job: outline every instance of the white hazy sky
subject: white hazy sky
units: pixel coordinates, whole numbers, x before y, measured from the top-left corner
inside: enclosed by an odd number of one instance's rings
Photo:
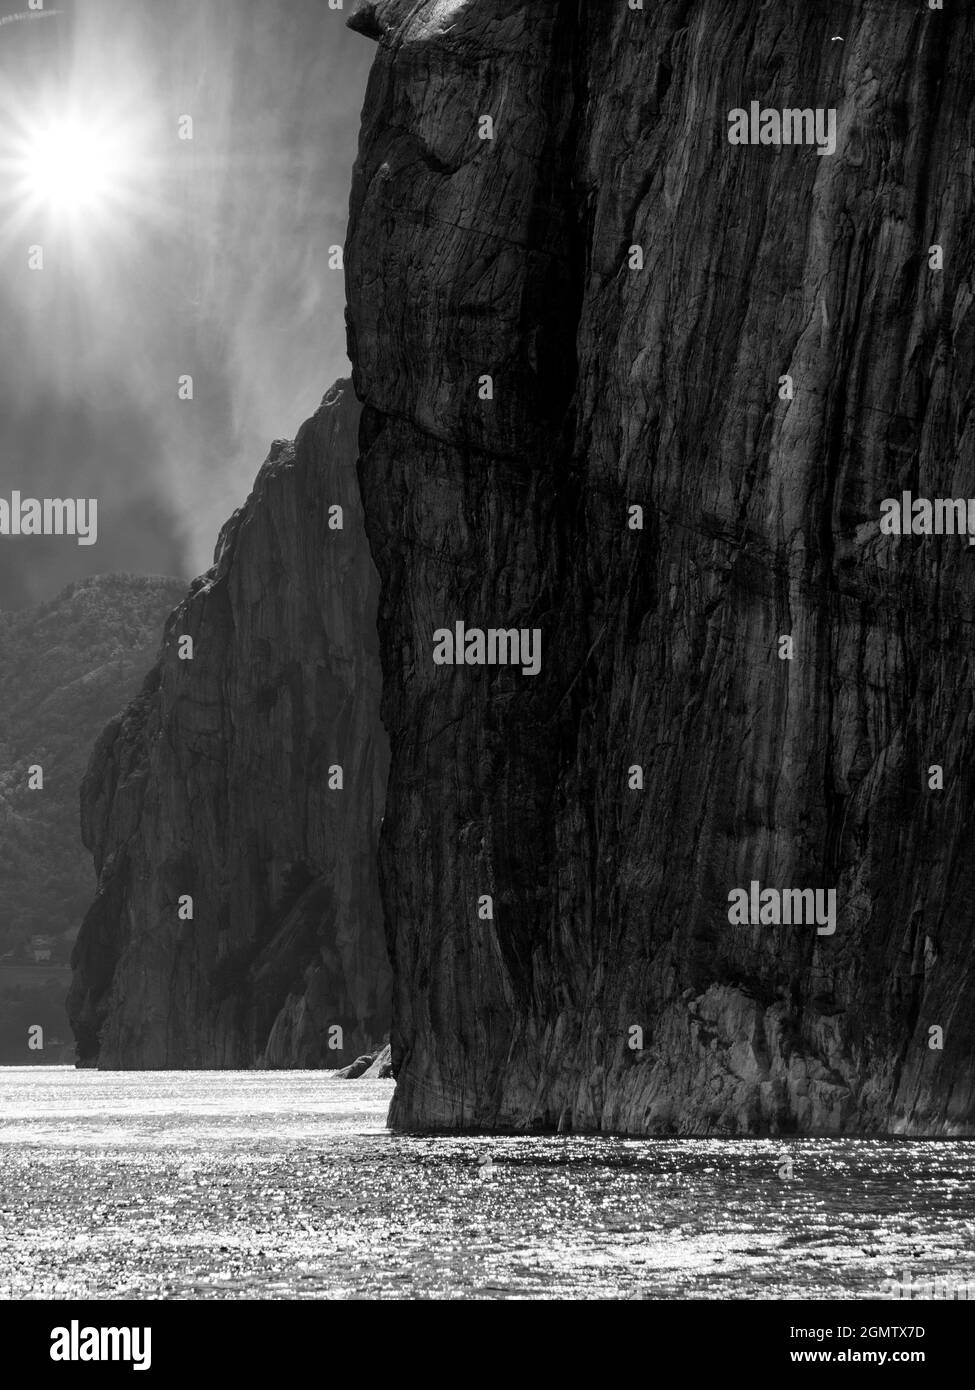
[[[193,575],[209,565],[219,525],[242,503],[273,437],[292,437],[334,379],[346,373],[343,275],[328,269],[328,247],[343,242],[361,106],[375,45],[344,27],[352,0],[340,12],[314,0],[51,0],[43,17],[10,19],[27,9],[26,0],[0,0],[0,423],[0,495],[98,497],[99,544],[80,548],[69,538],[0,538],[0,608],[44,599],[81,574],[119,569]],[[26,196],[18,172],[40,131],[66,116],[83,135],[94,125],[106,129],[124,168],[104,174],[104,195],[76,215]],[[178,401],[176,380],[185,372],[194,377],[194,401]],[[44,246],[44,270],[28,270],[28,246]],[[178,119],[193,116],[193,141],[178,140]]]

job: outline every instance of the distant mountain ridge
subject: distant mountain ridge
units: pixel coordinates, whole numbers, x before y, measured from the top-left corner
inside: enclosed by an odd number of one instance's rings
[[[0,956],[21,952],[31,936],[59,937],[79,926],[94,882],[89,855],[84,851],[79,826],[79,791],[91,750],[106,721],[121,710],[137,691],[157,655],[165,619],[185,590],[185,581],[168,577],[110,573],[71,583],[50,601],[32,608],[0,613]],[[40,767],[44,785],[33,791],[28,788],[29,769]]]
[[[79,821],[80,789],[91,751],[103,727],[139,690],[158,653],[165,620],[185,589],[185,580],[115,573],[73,582],[44,604],[0,614],[0,1065],[66,1062],[74,1052],[65,1007],[70,952],[95,882],[90,857],[83,845]],[[42,1045],[29,1046],[30,1028],[42,1028]]]

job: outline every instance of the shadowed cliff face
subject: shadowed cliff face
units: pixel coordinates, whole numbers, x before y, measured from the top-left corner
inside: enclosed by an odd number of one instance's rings
[[[975,13],[789,1],[679,0],[663,5],[378,0],[352,23],[379,42],[363,118],[348,251],[350,343],[363,410],[360,474],[369,537],[380,573],[385,721],[393,748],[380,862],[394,973],[394,1124],[403,1127],[565,1127],[643,1133],[884,1132],[975,1135],[973,639],[975,556],[963,537],[881,535],[880,502],[905,490],[930,498],[975,496],[973,198],[969,155],[975,121]],[[542,670],[433,664],[433,632],[455,624],[542,631]],[[729,111],[764,106],[837,108],[837,149],[729,144]],[[750,885],[837,890],[836,927],[729,924],[729,892]],[[928,246],[944,246],[944,270],[929,269]],[[629,529],[631,505],[644,508],[644,529]],[[494,140],[479,139],[481,116],[493,117]]]
[[[358,405],[347,383],[337,384],[292,444],[277,440],[248,500],[222,530],[212,570],[197,580],[167,623],[160,658],[135,703],[107,727],[96,748],[82,789],[83,833],[94,856],[100,884],[76,945],[69,1009],[81,1061],[107,1067],[341,1067],[380,1043],[388,1027],[389,979],[374,862],[389,751],[378,720],[379,670],[375,633],[376,577],[365,542],[355,472]],[[180,660],[180,638],[192,637],[193,660]],[[343,530],[329,528],[335,505],[343,507]],[[183,895],[192,897],[192,921],[179,914]]]

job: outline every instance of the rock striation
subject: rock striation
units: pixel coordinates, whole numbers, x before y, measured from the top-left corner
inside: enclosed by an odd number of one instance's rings
[[[379,572],[384,719],[393,751],[379,861],[394,974],[392,1125],[420,1129],[568,1129],[645,1134],[975,1134],[975,701],[975,557],[963,537],[882,534],[884,498],[975,496],[975,203],[969,156],[975,124],[975,12],[964,7],[696,0],[645,5],[509,0],[372,0],[351,22],[378,45],[364,110],[347,248],[349,345],[362,412],[360,478],[370,542]],[[434,632],[455,625],[540,630],[542,671],[433,663]],[[752,884],[837,891],[837,928],[730,924],[729,892]],[[836,109],[837,148],[729,143],[729,112],[759,107]]]
[[[99,874],[97,896],[87,912],[73,956],[74,978],[68,1004],[81,1064],[108,1068],[343,1067],[364,1052],[376,1053],[388,1033],[389,973],[374,860],[389,753],[378,715],[380,679],[375,620],[378,581],[365,543],[355,470],[359,406],[347,382],[334,386],[293,443],[275,441],[250,497],[221,531],[212,569],[195,581],[166,624],[160,656],[136,700],[104,729],[81,789],[83,833]]]

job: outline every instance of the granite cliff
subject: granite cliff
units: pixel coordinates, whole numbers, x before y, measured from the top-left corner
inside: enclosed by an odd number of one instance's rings
[[[379,858],[394,976],[392,1124],[401,1128],[559,1128],[644,1134],[831,1133],[975,1135],[974,554],[963,537],[882,534],[884,498],[975,496],[975,213],[970,153],[975,133],[975,14],[970,7],[696,0],[646,4],[501,0],[374,0],[351,23],[378,45],[365,104],[347,250],[349,347],[362,409],[360,475],[368,534],[381,579],[379,619],[391,768]],[[434,664],[434,634],[455,624],[541,632],[542,669]],[[730,924],[728,894],[752,884],[837,892],[836,927]],[[763,107],[836,110],[837,146],[729,143],[729,111]]]
[[[359,407],[347,383],[338,383],[292,443],[275,441],[247,502],[221,530],[213,568],[197,580],[167,622],[159,658],[135,701],[105,729],[96,747],[82,788],[82,826],[98,872],[98,889],[76,943],[68,1006],[81,1064],[128,1068],[345,1067],[362,1053],[380,1048],[388,1029],[389,975],[374,862],[389,751],[378,719],[379,673],[375,620],[377,581],[363,533],[355,469]]]

